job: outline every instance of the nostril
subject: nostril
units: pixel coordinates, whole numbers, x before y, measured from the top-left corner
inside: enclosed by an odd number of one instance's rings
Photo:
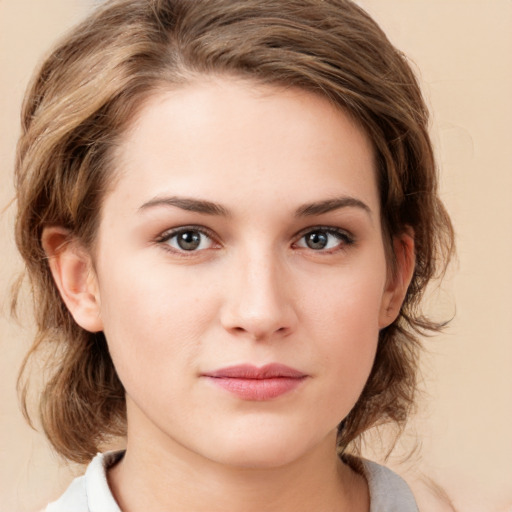
[[[222,305],[219,319],[222,327],[232,335],[242,337],[249,337],[255,340],[271,339],[275,336],[282,338],[292,333],[297,319],[294,302],[287,290],[269,274],[263,281],[261,277],[252,279],[235,289],[236,293],[229,297]]]

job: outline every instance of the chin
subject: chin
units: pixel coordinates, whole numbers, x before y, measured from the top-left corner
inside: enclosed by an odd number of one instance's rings
[[[277,468],[286,466],[292,463],[298,458],[294,451],[282,447],[278,450],[268,447],[265,449],[256,449],[253,445],[246,449],[241,449],[235,452],[224,453],[215,460],[226,466],[241,469],[246,469],[261,470]]]
[[[209,458],[224,465],[242,469],[269,469],[282,467],[291,464],[305,456],[317,445],[317,441],[288,433],[264,432],[256,428],[246,436],[231,436],[223,443],[215,442],[215,454],[211,453]]]

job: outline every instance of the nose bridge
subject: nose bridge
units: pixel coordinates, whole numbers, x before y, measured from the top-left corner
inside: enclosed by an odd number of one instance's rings
[[[276,250],[271,247],[249,247],[241,251],[232,263],[231,284],[228,288],[223,317],[224,327],[232,332],[243,333],[253,338],[258,339],[266,338],[276,334],[285,335],[292,330],[295,322],[295,313],[289,286],[286,277],[286,266]]]

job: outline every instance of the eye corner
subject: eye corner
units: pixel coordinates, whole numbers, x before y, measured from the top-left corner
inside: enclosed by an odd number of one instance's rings
[[[293,245],[301,249],[309,250],[321,254],[330,254],[342,251],[355,244],[355,237],[345,229],[329,226],[314,226],[300,232]]]
[[[220,245],[212,231],[202,226],[189,225],[191,226],[182,226],[166,230],[155,238],[155,243],[168,252],[181,257],[193,257],[212,249],[218,249]]]

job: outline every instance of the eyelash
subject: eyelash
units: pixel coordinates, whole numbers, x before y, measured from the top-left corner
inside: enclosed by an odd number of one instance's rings
[[[332,254],[346,249],[355,243],[354,237],[345,230],[329,226],[314,226],[300,232],[293,246],[301,249],[310,250],[315,253],[322,254]],[[172,247],[169,242],[174,238],[181,234],[190,233],[198,233],[208,238],[213,246],[217,243],[214,234],[209,230],[201,226],[190,225],[172,229],[165,232],[155,239],[155,242],[162,246],[166,250],[181,257],[190,257],[199,252],[210,249],[211,247],[203,248],[188,250],[181,248]],[[307,241],[302,245],[297,244],[307,236],[315,233],[323,233],[335,237],[338,241],[335,247],[315,249],[307,246]]]
[[[190,225],[172,229],[165,232],[156,238],[155,242],[171,253],[183,257],[190,257],[195,253],[211,248],[196,250],[192,250],[188,251],[182,248],[181,249],[172,247],[168,242],[181,234],[190,233],[199,233],[209,239],[212,245],[216,245],[214,234],[210,231],[201,226]]]
[[[347,248],[355,243],[355,238],[348,232],[342,229],[330,226],[314,226],[308,228],[300,233],[300,235],[294,245],[296,245],[308,235],[311,235],[315,233],[323,233],[335,237],[338,241],[335,247],[324,249],[320,249],[316,250],[306,246],[298,246],[302,249],[308,249],[319,254],[333,254],[347,249]]]

